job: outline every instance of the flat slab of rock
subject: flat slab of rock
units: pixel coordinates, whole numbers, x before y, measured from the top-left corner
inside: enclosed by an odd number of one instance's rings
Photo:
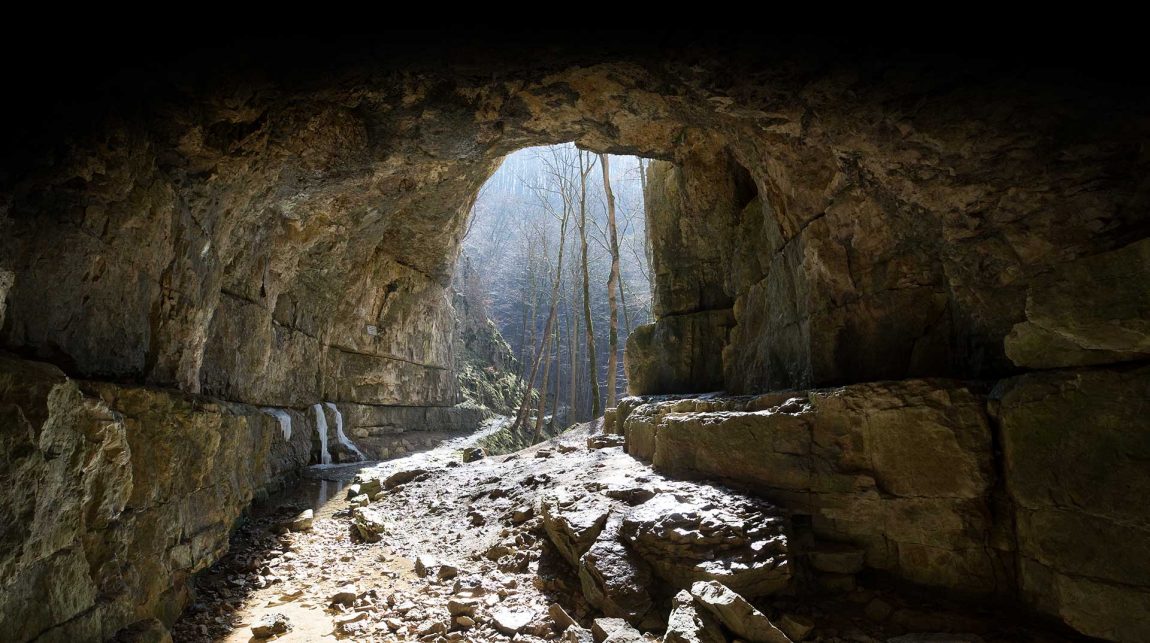
[[[554,603],[549,606],[548,614],[555,626],[561,631],[573,626],[579,625],[566,611],[559,603]]]
[[[508,636],[514,636],[531,622],[535,616],[533,612],[522,610],[514,610],[501,608],[493,611],[491,615],[492,623],[497,630]]]
[[[695,581],[716,580],[741,595],[753,597],[769,595],[786,587],[791,578],[784,518],[773,505],[747,497],[700,489],[697,496],[663,493],[637,506],[624,515],[619,534],[659,576],[680,587],[688,587]]]
[[[625,443],[625,438],[621,435],[613,435],[599,434],[588,437],[587,442],[588,448],[593,450],[607,448],[617,447],[622,448]]]
[[[720,583],[713,581],[693,583],[690,592],[696,602],[713,615],[730,630],[740,637],[752,643],[792,643],[791,639],[773,624],[768,617],[748,603],[745,599]]]
[[[427,469],[412,469],[393,473],[384,480],[382,484],[383,488],[390,489],[405,484],[429,473]]]
[[[256,638],[262,639],[287,633],[291,628],[290,620],[285,615],[278,613],[271,613],[263,616],[256,623],[251,626],[252,635]]]

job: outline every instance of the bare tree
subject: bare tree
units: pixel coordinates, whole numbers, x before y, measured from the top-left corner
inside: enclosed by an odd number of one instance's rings
[[[589,380],[592,402],[592,418],[598,417],[602,411],[598,375],[597,354],[595,346],[594,326],[591,309],[590,282],[588,262],[587,221],[587,179],[594,166],[594,158],[590,153],[579,150],[580,182],[579,226],[581,246],[584,321],[590,374]]]
[[[556,321],[560,287],[562,280],[564,252],[566,245],[566,230],[573,206],[573,193],[569,170],[572,166],[570,154],[563,147],[550,147],[550,158],[543,158],[548,181],[541,181],[532,187],[542,208],[560,223],[558,254],[552,280],[549,313],[544,327],[542,340],[535,357],[530,376],[525,383],[527,393],[512,429],[517,431],[526,419],[531,389],[534,385],[542,361],[545,365],[543,384],[535,425],[535,441],[541,438],[543,414],[548,383],[549,355],[552,334]],[[557,195],[560,200],[559,211],[555,207],[550,195]]]
[[[609,334],[609,348],[607,382],[608,393],[607,408],[616,407],[616,379],[618,363],[618,308],[616,300],[616,291],[619,280],[619,253],[614,194],[611,187],[608,155],[599,153],[599,160],[602,169],[608,216],[608,229],[611,257],[611,269],[607,287],[610,319]]]

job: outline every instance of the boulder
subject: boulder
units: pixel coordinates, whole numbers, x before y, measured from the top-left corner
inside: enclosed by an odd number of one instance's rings
[[[693,584],[690,591],[695,601],[738,636],[752,643],[791,643],[790,639],[761,612],[748,603],[745,599],[716,581],[706,581]]]
[[[349,584],[339,588],[330,596],[329,603],[333,605],[341,605],[348,607],[354,603],[358,595],[358,591],[355,585]]]
[[[363,507],[369,505],[371,501],[369,496],[366,494],[362,494],[352,497],[349,501],[349,505],[354,508],[355,507]]]
[[[807,617],[794,614],[783,614],[776,622],[777,627],[793,641],[800,642],[806,639],[806,638],[814,628],[815,624],[813,620]]]
[[[459,575],[459,569],[452,565],[444,564],[439,566],[436,572],[436,578],[441,581],[449,580]]]
[[[673,609],[668,619],[667,629],[662,643],[727,643],[727,639],[718,623],[710,613],[698,609],[692,596],[688,590],[681,590],[672,600]]]
[[[476,622],[472,616],[466,615],[459,615],[454,617],[452,622],[460,629],[466,630],[475,626]]]
[[[613,538],[601,538],[580,559],[579,578],[584,597],[608,617],[623,618],[633,625],[647,629],[655,629],[663,624],[649,591],[654,579],[649,566]]]
[[[589,630],[579,626],[573,626],[566,629],[563,634],[562,639],[565,643],[595,643],[594,634]]]
[[[453,599],[448,600],[447,608],[450,615],[455,616],[459,616],[463,615],[470,616],[474,616],[477,604],[477,601],[469,599]]]
[[[271,613],[263,616],[254,624],[250,627],[254,638],[261,639],[268,638],[286,633],[292,629],[291,623],[287,616],[280,613]]]
[[[579,625],[566,611],[559,603],[552,603],[549,607],[548,614],[557,630],[562,631],[570,627]]]
[[[485,450],[480,447],[469,447],[463,449],[461,458],[464,463],[468,463],[477,461],[486,458],[487,455]]]
[[[313,528],[314,511],[310,509],[307,509],[296,516],[291,522],[289,526],[291,530],[297,532],[309,531]]]
[[[605,503],[590,503],[570,493],[563,492],[546,496],[540,501],[544,527],[549,538],[564,558],[575,567],[579,566],[581,557],[589,550],[605,526],[611,508]]]
[[[1091,255],[1057,265],[1051,270],[1031,279],[1027,287],[1026,306],[1026,321],[1015,325],[1004,341],[1006,355],[1018,366],[1047,369],[1060,367],[1092,365],[1141,359],[1150,356],[1150,281],[1150,239],[1142,239],[1119,249]]]
[[[357,507],[352,512],[353,524],[359,536],[366,542],[379,542],[388,531],[388,527],[384,520],[383,515],[379,510],[366,507]]]

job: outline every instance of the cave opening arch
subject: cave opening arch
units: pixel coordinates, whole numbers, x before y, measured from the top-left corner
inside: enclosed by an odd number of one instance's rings
[[[696,58],[590,52],[566,59],[478,61],[466,68],[352,62],[334,74],[168,83],[144,109],[106,112],[84,135],[56,141],[48,163],[5,175],[0,215],[0,343],[5,349],[56,364],[74,378],[148,384],[184,393],[178,412],[214,408],[199,398],[303,409],[319,401],[438,409],[455,401],[446,292],[466,210],[502,155],[524,146],[572,140],[589,150],[643,155],[664,161],[653,189],[652,225],[659,230],[655,325],[628,350],[637,394],[722,389],[743,392],[921,376],[977,377],[985,383],[1030,370],[1096,368],[1034,377],[1038,385],[1073,393],[1084,372],[1115,388],[1137,388],[1147,345],[1130,275],[1145,272],[1145,101],[982,69],[975,85],[969,68],[792,58],[769,64],[722,53]],[[189,444],[211,446],[202,436],[240,436],[243,423],[215,407],[214,424],[184,436]],[[1080,569],[1061,558],[1052,572],[1076,591],[1088,586]],[[1084,415],[1104,394],[1069,398],[1062,416]],[[1046,516],[1042,487],[1019,504],[1029,515]],[[1027,570],[1049,553],[1023,535]],[[1118,505],[1116,526],[1145,520]],[[1132,585],[1125,567],[1105,570],[1116,584]],[[1073,469],[1078,460],[1068,458],[1038,469]],[[1108,616],[1081,629],[1106,633]],[[110,387],[91,384],[93,406]],[[163,454],[164,440],[141,443]],[[1047,453],[1026,443],[1016,453]]]

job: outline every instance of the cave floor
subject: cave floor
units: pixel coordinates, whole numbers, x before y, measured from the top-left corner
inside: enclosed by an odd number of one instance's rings
[[[492,423],[471,435],[431,450],[392,461],[311,469],[300,486],[258,504],[234,536],[229,554],[197,579],[196,597],[172,630],[174,641],[255,641],[251,627],[268,615],[283,614],[292,629],[273,638],[278,641],[354,640],[359,641],[531,641],[566,640],[548,609],[556,603],[585,628],[602,615],[584,599],[576,572],[547,538],[539,513],[538,498],[561,487],[600,490],[652,486],[690,493],[691,486],[710,493],[732,493],[718,486],[667,480],[617,447],[590,449],[586,443],[594,428],[583,424],[549,441],[514,454],[461,463],[460,450],[500,427]],[[1081,640],[1015,620],[1015,616],[990,605],[956,604],[894,589],[861,577],[858,586],[831,594],[776,595],[753,603],[773,619],[789,618],[815,626],[802,640],[831,642],[916,641],[955,642],[1058,641]],[[380,542],[364,542],[356,530],[345,488],[360,470],[384,477],[402,471],[427,471],[414,479],[384,492],[368,506],[383,515],[385,527]],[[286,526],[300,510],[314,507],[313,527],[307,531],[289,531]],[[449,613],[447,601],[463,597],[476,604],[462,623]],[[518,633],[505,634],[507,621],[522,617]],[[332,601],[340,592],[354,592],[345,606]],[[427,574],[417,573],[417,560],[422,557]],[[643,640],[661,641],[659,634],[648,634]],[[907,638],[907,634],[928,633],[929,637]]]

